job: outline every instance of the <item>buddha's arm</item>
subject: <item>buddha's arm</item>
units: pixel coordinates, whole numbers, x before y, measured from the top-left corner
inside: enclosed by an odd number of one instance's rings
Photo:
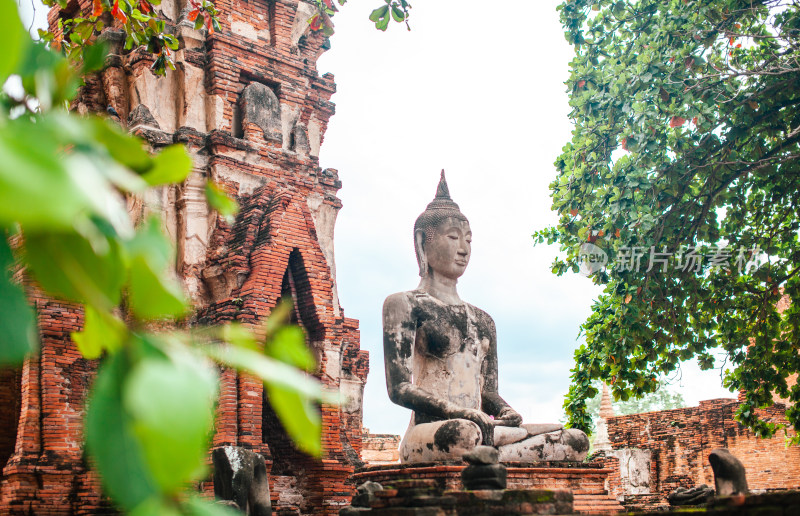
[[[490,341],[489,349],[482,365],[481,375],[483,380],[482,387],[482,410],[498,420],[502,420],[507,426],[518,426],[522,421],[521,416],[515,411],[510,406],[499,394],[498,389],[498,368],[496,331],[494,322],[488,314],[483,313],[484,322]]]
[[[383,309],[384,353],[387,388],[389,396],[392,402],[420,413],[443,419],[468,419],[478,424],[483,436],[484,444],[492,445],[493,435],[492,422],[488,416],[479,410],[464,408],[413,385],[412,378],[413,349],[416,332],[416,326],[412,314],[413,307],[407,293],[397,293],[386,298]]]
[[[432,394],[412,384],[413,349],[415,337],[415,323],[412,318],[412,306],[406,293],[398,293],[388,297],[384,303],[383,312],[384,354],[387,388],[389,396],[392,402],[415,411],[446,419],[455,407],[449,401],[438,398]]]

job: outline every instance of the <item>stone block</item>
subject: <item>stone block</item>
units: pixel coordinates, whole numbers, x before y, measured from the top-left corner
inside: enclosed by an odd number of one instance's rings
[[[236,503],[242,511],[251,516],[271,516],[272,512],[271,507],[268,476],[264,459],[261,455],[240,447],[225,446],[212,451],[212,457],[214,468],[214,491],[217,498],[223,500],[230,500]]]

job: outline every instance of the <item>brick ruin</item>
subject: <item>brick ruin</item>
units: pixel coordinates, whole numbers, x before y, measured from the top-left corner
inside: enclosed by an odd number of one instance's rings
[[[397,464],[400,460],[399,447],[401,440],[401,436],[393,434],[371,434],[368,428],[364,428],[362,436],[362,454],[361,459],[367,466],[380,465]]]
[[[295,450],[272,411],[259,381],[231,370],[222,371],[214,446],[239,445],[264,454],[271,470],[272,505],[286,513],[333,514],[350,500],[351,487],[344,483],[360,463],[363,388],[368,371],[368,353],[360,350],[358,322],[345,316],[337,297],[333,240],[335,219],[342,205],[336,194],[341,185],[336,169],[320,169],[318,155],[329,118],[334,114],[332,74],[318,75],[315,61],[328,47],[327,37],[308,29],[313,5],[297,0],[217,0],[222,30],[212,34],[193,29],[184,0],[164,0],[160,8],[181,45],[175,56],[177,69],[158,79],[149,70],[153,58],[142,51],[123,52],[121,31],[107,28],[102,35],[112,49],[103,71],[88,78],[73,108],[80,113],[104,111],[113,105],[128,129],[148,141],[154,150],[172,143],[185,143],[195,165],[189,178],[181,185],[162,188],[128,204],[136,220],[157,213],[177,247],[176,273],[197,308],[190,325],[239,321],[252,327],[269,314],[283,295],[294,300],[293,319],[306,330],[309,345],[318,360],[317,375],[325,386],[340,391],[347,400],[341,407],[322,406],[324,458],[315,460]],[[97,364],[82,358],[68,336],[82,325],[82,313],[77,307],[47,298],[32,290],[31,298],[38,310],[42,352],[17,369],[0,370],[0,513],[52,515],[104,513],[111,508],[100,494],[98,479],[86,463],[82,447],[82,419],[87,391]],[[203,189],[209,177],[240,201],[241,212],[230,226],[208,208]],[[54,9],[49,15],[50,24],[91,7],[91,0],[72,0],[65,10]],[[207,493],[214,492],[210,480],[199,485]]]
[[[608,445],[595,456],[594,461],[615,472],[610,475],[608,490],[630,510],[652,510],[668,507],[667,496],[678,487],[692,487],[702,484],[714,487],[714,476],[707,458],[714,448],[726,448],[745,465],[749,490],[756,492],[795,489],[800,489],[800,448],[794,446],[787,448],[783,432],[769,439],[760,438],[734,420],[740,401],[736,399],[715,399],[700,402],[700,406],[622,416],[603,414],[608,432]],[[777,403],[771,407],[760,410],[762,417],[769,421],[786,423],[784,405]]]

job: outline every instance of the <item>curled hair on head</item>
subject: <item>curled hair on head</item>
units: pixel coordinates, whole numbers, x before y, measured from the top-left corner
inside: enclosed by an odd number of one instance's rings
[[[448,218],[452,218],[466,222],[469,221],[460,210],[458,204],[451,200],[443,169],[442,171],[435,198],[417,218],[414,225],[414,238],[415,248],[419,269],[419,275],[423,277],[427,275],[427,264],[424,260],[424,256],[422,251],[419,247],[416,236],[418,232],[422,232],[424,236],[423,242],[426,243],[431,241],[437,227]]]

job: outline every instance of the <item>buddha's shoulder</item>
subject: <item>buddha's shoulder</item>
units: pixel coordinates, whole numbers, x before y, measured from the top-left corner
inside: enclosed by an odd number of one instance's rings
[[[473,313],[480,324],[484,325],[488,327],[494,328],[495,324],[492,317],[488,313],[481,309],[471,304],[467,303]]]
[[[417,291],[406,291],[404,292],[398,292],[387,296],[384,302],[384,309],[389,308],[398,308],[405,307],[410,308],[418,304],[418,296],[416,295]]]

